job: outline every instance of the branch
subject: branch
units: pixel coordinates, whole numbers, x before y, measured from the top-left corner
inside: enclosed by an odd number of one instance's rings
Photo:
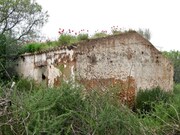
[[[3,32],[8,31],[14,28],[17,24],[21,22],[22,20],[17,19],[16,23],[15,21],[14,24],[12,26],[4,30],[6,31]]]
[[[6,15],[8,16],[4,16],[0,21],[0,23],[2,23],[6,20],[6,24],[4,28],[3,29],[2,34],[3,34],[5,29],[6,29],[8,21],[7,20],[9,17],[9,16],[13,14],[16,9],[15,6],[9,14]],[[7,12],[8,12],[8,11],[7,10]]]
[[[36,22],[40,21],[39,18],[38,20],[34,20],[34,22],[29,26],[28,30],[19,36],[16,40],[16,41],[20,40],[23,36],[28,35],[28,34],[31,30],[33,26],[34,26]]]

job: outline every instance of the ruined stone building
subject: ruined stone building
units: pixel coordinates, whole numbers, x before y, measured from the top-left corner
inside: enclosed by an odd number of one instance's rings
[[[173,66],[170,61],[161,54],[149,41],[145,39],[135,31],[124,33],[118,35],[114,35],[102,38],[95,39],[91,39],[87,41],[81,42],[71,46],[67,46],[56,48],[46,51],[41,52],[37,52],[33,54],[29,54],[29,53],[22,55],[18,58],[18,63],[16,68],[18,72],[18,74],[24,77],[32,78],[38,82],[45,82],[48,86],[59,85],[63,81],[76,81],[80,83],[85,85],[85,87],[90,88],[101,87],[102,89],[109,86],[119,85],[133,95],[140,89],[147,89],[159,86],[166,91],[172,90],[173,86]]]

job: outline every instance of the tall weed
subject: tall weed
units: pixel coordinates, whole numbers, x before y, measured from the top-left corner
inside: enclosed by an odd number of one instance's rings
[[[8,108],[7,112],[3,115],[0,114],[0,134],[73,134],[82,135],[86,134],[109,135],[117,135],[115,134],[126,135],[128,134],[135,135],[139,134],[144,135],[179,134],[180,118],[179,101],[180,91],[179,86],[175,87],[175,94],[169,97],[158,89],[154,89],[154,91],[149,91],[144,95],[140,97],[142,101],[154,102],[152,107],[150,106],[153,111],[146,113],[136,113],[131,111],[127,106],[121,105],[117,99],[112,96],[112,91],[102,92],[97,90],[85,91],[80,87],[78,87],[73,84],[62,83],[61,87],[53,88],[47,88],[43,86],[38,86],[33,82],[25,80],[21,80],[21,82],[16,83],[16,86],[12,92],[11,96],[9,98],[12,104]],[[2,91],[2,86],[0,90],[2,94]],[[3,93],[0,97],[3,98]],[[151,96],[149,99],[147,95]]]
[[[143,90],[139,90],[138,94],[137,92],[136,101],[136,110],[139,111],[141,112],[139,113],[148,113],[152,111],[153,111],[153,109],[154,105],[160,102],[167,102],[169,100],[170,94],[171,93],[165,92],[161,89],[158,87],[156,88]]]

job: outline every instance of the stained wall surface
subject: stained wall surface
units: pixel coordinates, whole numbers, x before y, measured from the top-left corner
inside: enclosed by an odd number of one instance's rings
[[[62,80],[67,81],[73,80],[75,79],[74,66],[75,64],[74,59],[75,61],[74,54],[74,50],[71,48],[55,48],[55,49],[43,52],[39,52],[35,54],[27,54],[21,55],[18,59],[16,70],[19,75],[25,78],[28,78],[33,79],[38,82],[44,82],[49,86],[51,87],[55,85],[60,85],[60,83]]]
[[[77,81],[83,84],[88,89],[97,87],[105,91],[108,87],[120,85],[122,92],[120,93],[120,97],[125,100],[131,100],[139,89],[148,89],[159,86],[166,91],[172,90],[173,86],[173,66],[170,61],[161,54],[151,43],[135,32],[128,32],[126,33],[107,37],[98,39],[93,39],[83,42],[77,44],[72,46],[57,48],[50,50],[33,54],[24,54],[19,57],[17,67],[16,67],[18,74],[24,77],[28,77],[33,79],[39,82],[44,82],[51,87],[55,85],[60,85],[62,80],[67,81]]]
[[[169,60],[164,57],[150,42],[143,38],[139,34],[131,32],[133,33],[128,33],[120,35],[110,37],[99,40],[93,40],[83,45],[78,49],[82,54],[77,56],[77,72],[79,79],[94,80],[94,79],[99,80],[103,79],[109,81],[107,80],[122,81],[128,81],[128,77],[135,82],[134,86],[137,90],[140,89],[147,89],[158,86],[167,91],[172,89],[173,85],[173,67]]]

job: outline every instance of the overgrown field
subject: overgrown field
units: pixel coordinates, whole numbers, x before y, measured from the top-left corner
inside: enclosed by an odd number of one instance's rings
[[[175,85],[173,92],[169,93],[164,92],[158,88],[143,92],[142,90],[138,93],[135,106],[133,110],[124,105],[120,104],[116,95],[117,90],[103,92],[95,90],[89,91],[91,92],[84,91],[82,87],[64,83],[61,87],[53,88],[47,88],[43,85],[37,86],[34,82],[25,80],[19,80],[11,90],[11,83],[8,85],[1,84],[0,89],[0,135],[54,135],[119,135],[176,135],[180,134],[180,85]]]

